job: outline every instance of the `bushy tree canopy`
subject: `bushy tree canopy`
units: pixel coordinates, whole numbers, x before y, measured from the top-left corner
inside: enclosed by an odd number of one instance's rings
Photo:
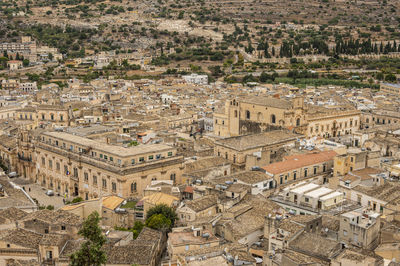
[[[92,266],[99,266],[106,263],[107,258],[105,252],[102,247],[106,241],[106,237],[102,233],[99,223],[101,218],[97,212],[92,212],[84,222],[82,227],[78,233],[85,238],[85,242],[82,245],[80,249],[71,255],[71,266],[79,266],[83,265]]]

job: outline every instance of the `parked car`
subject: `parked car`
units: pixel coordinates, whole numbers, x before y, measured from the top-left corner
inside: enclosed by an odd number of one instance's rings
[[[45,194],[48,196],[54,196],[54,191],[52,190],[47,190]]]
[[[17,177],[17,173],[15,172],[10,172],[8,175],[9,178],[12,178]]]

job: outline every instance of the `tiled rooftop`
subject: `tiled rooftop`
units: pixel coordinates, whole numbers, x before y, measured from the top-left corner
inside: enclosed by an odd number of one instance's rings
[[[284,161],[280,162],[273,163],[267,166],[263,167],[263,169],[272,174],[278,174],[301,168],[307,166],[318,164],[329,161],[333,160],[333,158],[338,154],[334,151],[325,151],[321,152],[309,153],[299,155],[287,156]]]
[[[204,210],[217,204],[217,197],[213,195],[208,195],[210,196],[206,196],[190,201],[189,200],[186,204],[186,206],[196,212],[198,212]]]
[[[301,137],[301,135],[282,130],[275,130],[272,131],[256,134],[241,136],[232,137],[216,141],[215,145],[219,146],[218,145],[239,151],[249,150],[250,149],[254,149],[280,143],[284,143],[288,142],[293,141]]]

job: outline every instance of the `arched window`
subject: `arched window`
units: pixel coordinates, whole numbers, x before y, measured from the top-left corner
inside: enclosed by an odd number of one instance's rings
[[[271,123],[274,124],[276,123],[276,117],[273,113],[271,116]]]
[[[246,110],[246,119],[250,119],[250,111],[248,110]]]
[[[131,193],[132,193],[136,192],[137,188],[137,186],[136,182],[135,182],[131,184]]]
[[[300,118],[297,118],[296,121],[296,126],[300,126]]]
[[[234,112],[234,116],[236,119],[238,115],[238,111],[236,109]]]

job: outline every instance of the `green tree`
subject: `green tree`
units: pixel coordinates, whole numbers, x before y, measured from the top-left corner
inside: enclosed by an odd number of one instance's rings
[[[382,72],[378,72],[376,75],[376,78],[379,80],[383,80],[384,78],[384,74]]]
[[[25,67],[29,66],[30,62],[28,59],[24,59],[23,62],[23,66]]]
[[[171,226],[173,227],[175,223],[175,222],[178,218],[176,213],[173,208],[166,206],[168,205],[163,204],[159,204],[154,207],[149,209],[146,215],[147,219],[151,218],[154,215],[161,214],[171,221]]]
[[[106,241],[105,237],[102,233],[99,223],[101,219],[99,215],[96,211],[91,214],[88,217],[84,222],[82,228],[77,232],[87,240],[81,245],[81,248],[70,256],[71,261],[70,266],[79,266],[83,265],[88,266],[99,266],[106,263],[107,258],[104,250],[102,250],[102,247]]]
[[[390,73],[391,74],[387,74],[385,77],[385,81],[391,82],[395,82],[396,80],[396,76],[394,74]]]
[[[171,227],[171,220],[166,217],[162,214],[155,214],[146,220],[146,226],[150,228],[162,231],[168,231]]]

